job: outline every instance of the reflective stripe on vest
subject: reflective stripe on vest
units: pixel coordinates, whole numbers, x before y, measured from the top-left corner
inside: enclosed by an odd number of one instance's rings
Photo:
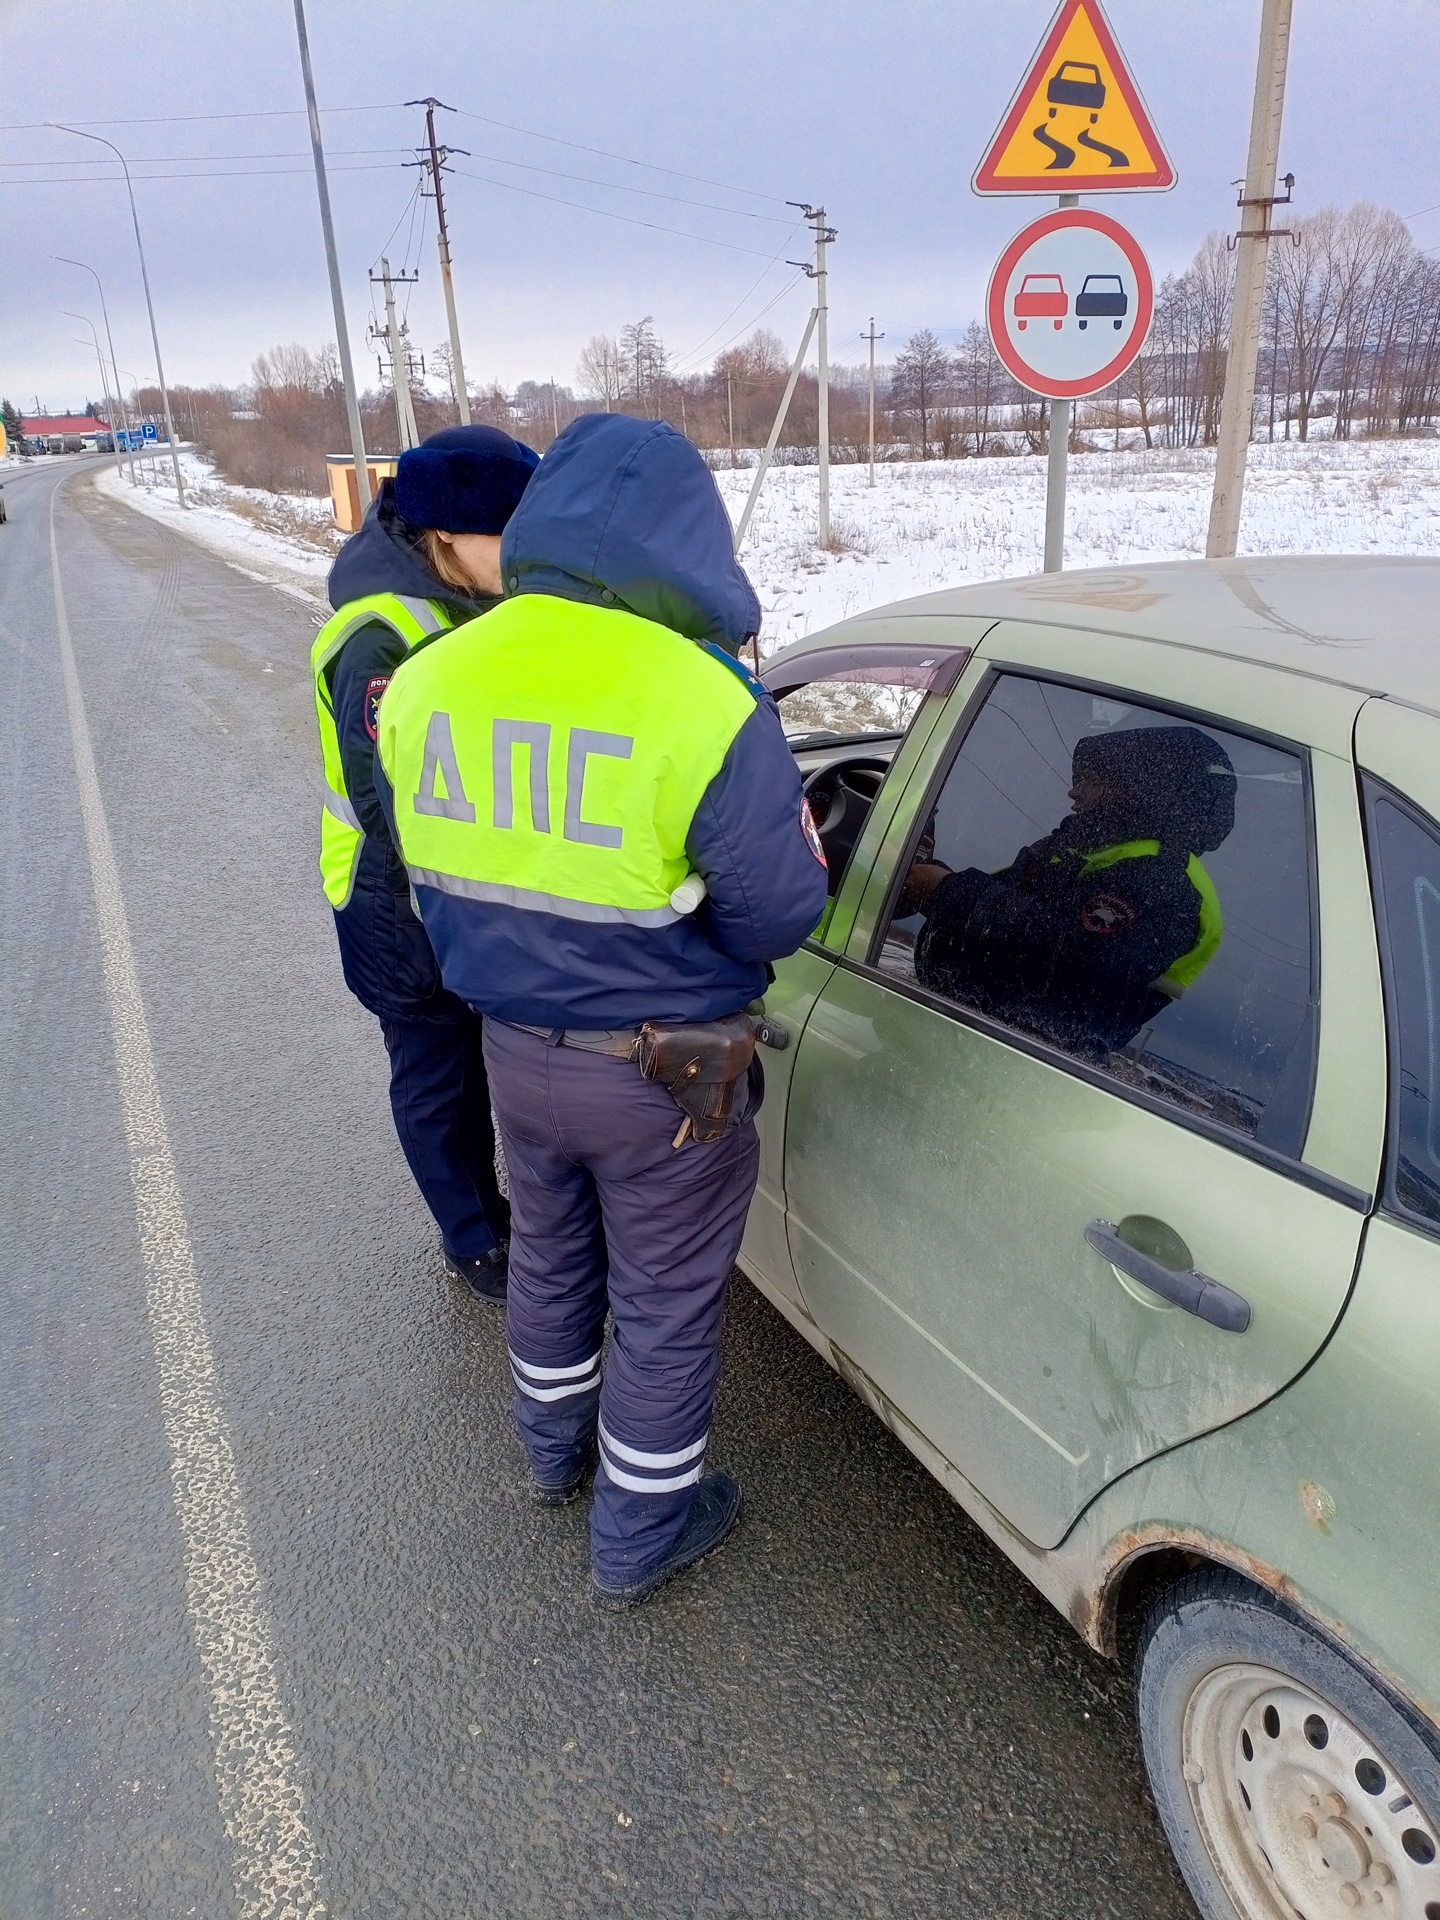
[[[1195,982],[1218,950],[1223,936],[1223,917],[1220,901],[1212,880],[1200,859],[1193,852],[1188,858],[1186,872],[1200,899],[1199,937],[1190,950],[1174,962],[1154,984],[1160,990],[1176,998]],[[1101,871],[1127,859],[1159,856],[1162,844],[1156,840],[1139,840],[1102,849],[1085,857],[1082,871],[1086,874]]]
[[[394,793],[396,826],[413,885],[477,904],[546,913],[582,922],[661,929],[680,920],[669,896],[691,869],[685,847],[695,810],[757,702],[734,672],[691,641],[623,609],[595,607],[543,595],[522,595],[427,647],[399,669],[381,701],[379,753]]]
[[[364,832],[347,792],[330,688],[330,672],[346,642],[362,626],[373,623],[386,624],[410,649],[453,624],[441,603],[382,593],[348,602],[320,629],[312,648],[311,662],[325,774],[320,863],[323,888],[330,904],[338,911],[348,905],[358,867]]]

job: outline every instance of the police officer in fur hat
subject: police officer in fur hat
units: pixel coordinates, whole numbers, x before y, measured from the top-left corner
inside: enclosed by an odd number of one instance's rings
[[[435,636],[490,610],[501,598],[500,538],[538,461],[532,450],[493,427],[448,428],[403,454],[358,531],[343,547],[329,575],[329,597],[335,613],[318,634],[311,656],[325,775],[320,861],[324,891],[334,914],[344,976],[349,989],[380,1021],[391,1064],[391,1105],[401,1147],[440,1232],[447,1269],[483,1299],[504,1301],[510,1210],[497,1185],[493,1127],[479,1016],[445,987],[376,793],[374,762],[379,703],[399,663]]]

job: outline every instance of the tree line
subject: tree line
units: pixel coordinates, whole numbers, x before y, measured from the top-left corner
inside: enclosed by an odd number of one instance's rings
[[[1317,428],[1341,438],[1433,431],[1440,411],[1440,263],[1416,248],[1404,222],[1390,211],[1364,203],[1295,219],[1292,236],[1272,241],[1253,428],[1262,437],[1307,440]],[[767,439],[789,374],[790,351],[765,327],[724,348],[704,370],[682,370],[648,315],[585,344],[571,384],[528,379],[509,391],[494,383],[470,391],[471,418],[506,428],[542,451],[581,411],[609,410],[669,421],[719,464],[744,464]],[[1073,412],[1075,450],[1128,446],[1195,447],[1213,444],[1218,433],[1235,257],[1224,235],[1211,233],[1186,269],[1161,283],[1147,346],[1121,382]],[[177,427],[236,482],[274,491],[325,492],[325,455],[349,446],[336,350],[290,345],[257,356],[247,387],[171,390]],[[881,459],[958,458],[1043,450],[1047,409],[1005,373],[981,324],[973,321],[950,347],[929,327],[912,333],[890,366],[877,368],[876,435]],[[831,456],[842,463],[868,457],[866,368],[840,363],[830,374]],[[800,375],[777,449],[782,463],[816,459],[818,388],[813,370]],[[455,421],[447,346],[429,355],[429,374],[410,389],[421,436]],[[361,399],[366,445],[381,454],[398,450],[393,397],[373,389]],[[159,413],[158,391],[135,394],[136,413]]]

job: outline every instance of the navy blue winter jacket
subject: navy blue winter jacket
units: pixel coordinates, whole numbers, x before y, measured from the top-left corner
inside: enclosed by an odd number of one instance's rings
[[[422,886],[419,895],[449,987],[482,1011],[519,1024],[589,1029],[624,1028],[649,1020],[706,1020],[736,1012],[766,990],[769,962],[791,953],[819,923],[827,897],[825,862],[803,827],[800,777],[771,697],[733,658],[721,656],[749,685],[755,704],[693,816],[686,851],[710,890],[698,912],[659,929],[586,921],[526,907],[476,902]],[[502,566],[508,595],[532,593],[599,606],[620,604],[687,637],[732,653],[759,625],[759,602],[733,555],[730,525],[713,479],[692,446],[667,425],[602,414],[578,419],[545,455],[502,539]]]

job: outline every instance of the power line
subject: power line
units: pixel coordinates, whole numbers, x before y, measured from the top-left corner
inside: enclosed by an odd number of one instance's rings
[[[305,108],[237,111],[192,115],[144,116],[71,122],[76,126],[93,127],[97,126],[177,124],[284,117],[307,117]],[[366,105],[326,107],[322,114],[376,112],[402,108],[403,102],[391,102]],[[35,123],[12,123],[0,125],[0,132],[43,130],[50,126],[49,122]]]
[[[789,218],[759,213],[643,188],[543,167],[491,154],[477,153],[474,157],[486,162],[537,173],[553,178],[587,184],[611,191],[622,192],[715,211],[731,216],[789,226]]]
[[[202,154],[178,156],[154,155],[139,156],[136,163],[152,165],[186,164],[211,161],[243,161],[304,159],[310,157],[301,150],[285,150],[251,154]],[[42,160],[0,160],[0,167],[45,167],[57,165],[68,167],[94,166],[96,162],[88,160],[47,159]],[[336,153],[351,156],[397,155],[407,153],[410,149],[403,147],[335,149]]]
[[[715,187],[722,191],[773,202],[782,202],[782,196],[761,192],[636,159],[632,157],[593,147],[461,109],[453,109],[463,117],[524,135],[650,171]]]
[[[792,227],[780,249],[771,259],[752,284],[719,323],[693,348],[678,356],[678,364],[682,366],[687,362],[696,358],[699,354],[749,300],[784,254],[803,223],[798,223]],[[797,274],[782,292],[794,285]],[[773,299],[762,312],[766,311],[776,303]],[[724,350],[723,345],[717,352]]]
[[[605,209],[598,208],[512,183],[454,168],[453,174],[520,194],[584,211],[609,219],[728,250],[768,259],[761,250],[662,225]]]
[[[309,168],[283,168],[222,169],[151,175],[132,172],[132,179],[152,182],[179,181],[196,179],[235,178],[249,179],[279,177],[309,173]],[[0,187],[43,184],[78,184],[113,183],[123,177],[112,172],[77,176],[47,176],[25,179],[0,179]],[[330,169],[335,172],[392,171],[390,167],[375,162],[364,165]]]
[[[779,202],[782,196],[745,188],[605,150],[460,109],[452,109],[465,117],[496,127],[645,170],[709,186],[744,197]],[[192,124],[265,118],[305,117],[304,109],[269,109],[190,115],[143,116],[72,122],[79,126]],[[404,102],[387,102],[362,105],[325,107],[323,115],[403,110]],[[0,123],[0,132],[45,130],[49,123]]]

